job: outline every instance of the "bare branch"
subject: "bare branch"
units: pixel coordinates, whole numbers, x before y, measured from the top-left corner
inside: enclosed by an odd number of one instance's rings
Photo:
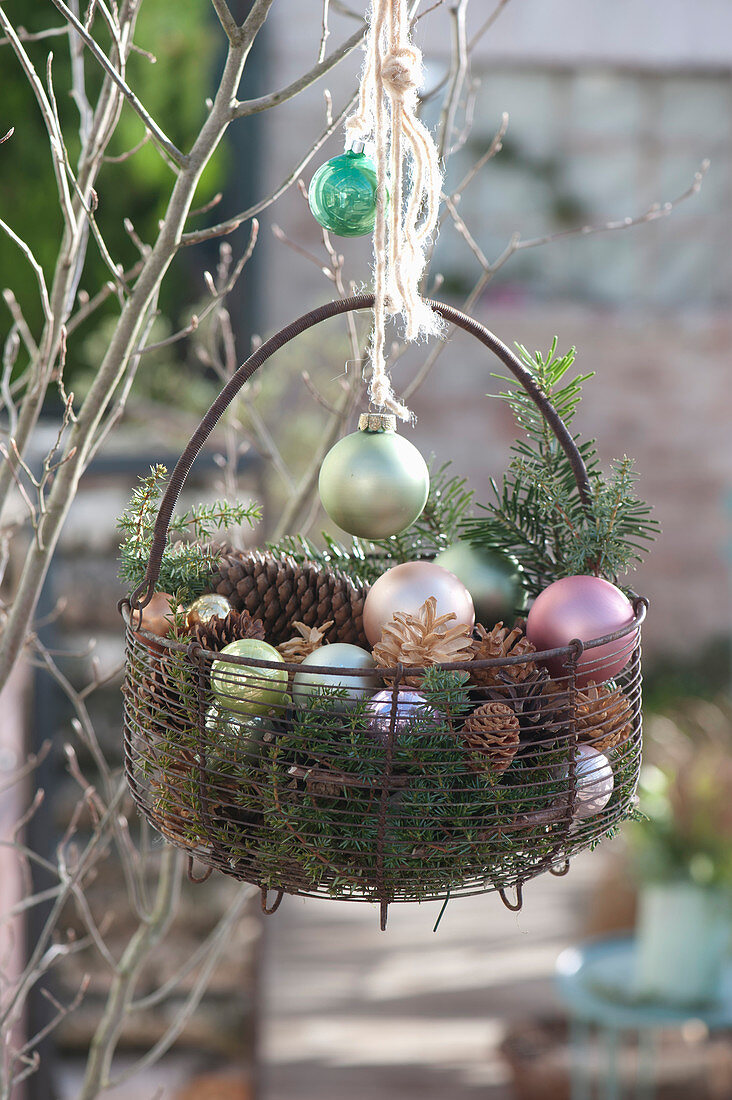
[[[234,104],[232,110],[232,118],[239,118],[270,109],[292,98],[313,84],[353,51],[364,40],[366,29],[364,25],[326,59],[318,63],[308,72],[280,91],[265,96]]]
[[[226,0],[211,0],[212,5],[223,29],[230,42],[234,45],[238,43],[241,35],[241,31],[228,6]]]
[[[179,167],[184,167],[189,160],[165,134],[146,109],[104,52],[86,28],[62,0],[50,0],[74,29],[103,69],[119,89],[132,108],[138,115],[156,143]]]
[[[322,13],[321,32],[321,36],[317,60],[319,64],[324,61],[327,40],[330,34],[329,25],[329,12],[330,0],[322,0],[323,4]]]

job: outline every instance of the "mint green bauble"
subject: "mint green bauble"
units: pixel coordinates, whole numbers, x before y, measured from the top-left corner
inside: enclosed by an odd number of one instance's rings
[[[361,152],[349,151],[333,158],[319,168],[313,177],[309,188],[308,197],[311,212],[320,225],[334,234],[344,237],[355,237],[371,234],[375,225],[377,194],[377,181],[376,168],[372,160]]]
[[[384,539],[406,530],[420,515],[427,500],[429,489],[429,472],[423,457],[414,445],[390,428],[374,431],[361,428],[337,442],[326,456],[321,467],[319,482],[320,497],[325,510],[334,523],[350,534],[367,539]],[[395,418],[377,417],[389,424]],[[367,415],[367,421],[375,418]]]
[[[300,668],[304,671],[297,671],[293,681],[293,701],[295,706],[301,705],[310,697],[317,694],[320,688],[345,689],[346,695],[343,701],[344,709],[349,709],[357,705],[359,701],[371,697],[382,682],[376,671],[376,663],[371,653],[361,647],[348,643],[332,643],[320,647],[308,655],[301,663]],[[312,666],[324,666],[338,670],[331,673],[310,673],[306,670]],[[373,670],[373,674],[364,676],[350,676],[344,669]]]
[[[485,550],[463,541],[458,541],[437,555],[435,562],[458,577],[470,592],[475,606],[476,620],[490,630],[497,622],[513,623],[516,613],[525,609],[526,593],[521,580],[521,570],[514,560],[497,550]]]
[[[269,668],[240,665],[217,659],[211,668],[211,685],[218,704],[227,710],[248,715],[265,715],[273,708],[287,706],[288,672],[283,668]],[[283,658],[274,647],[258,639],[247,638],[234,641],[221,650],[221,657],[232,656],[284,664]]]

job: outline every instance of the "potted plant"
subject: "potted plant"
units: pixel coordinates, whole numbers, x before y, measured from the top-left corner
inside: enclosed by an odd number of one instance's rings
[[[662,765],[650,764],[643,768],[640,783],[640,808],[645,818],[628,829],[640,888],[636,930],[637,950],[634,996],[680,1005],[711,1004],[719,995],[732,928],[732,723],[723,706],[698,699],[681,707],[675,719],[656,717],[651,730],[663,744]]]

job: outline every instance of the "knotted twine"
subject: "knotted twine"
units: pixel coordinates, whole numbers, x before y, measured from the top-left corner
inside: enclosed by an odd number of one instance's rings
[[[387,315],[401,314],[408,342],[439,333],[443,323],[420,296],[419,287],[426,262],[426,250],[437,224],[442,178],[436,146],[429,131],[417,116],[418,88],[422,79],[422,54],[411,42],[407,0],[371,0],[365,62],[361,80],[358,108],[345,125],[349,141],[374,141],[377,178],[377,206],[373,239],[374,259],[374,326],[368,350],[372,369],[368,392],[373,405],[393,412],[403,420],[411,419],[409,409],[395,397],[386,367],[384,348]]]

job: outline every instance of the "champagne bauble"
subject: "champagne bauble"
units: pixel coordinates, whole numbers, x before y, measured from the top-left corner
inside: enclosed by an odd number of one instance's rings
[[[265,715],[273,709],[282,708],[287,704],[288,675],[285,668],[242,665],[219,659],[213,662],[211,673],[211,685],[218,704],[227,710],[249,715]],[[283,659],[274,647],[258,639],[247,638],[230,642],[221,652],[220,656],[224,658],[229,655],[252,660],[269,662],[275,665],[284,665]]]
[[[350,709],[374,691],[380,681],[375,669],[375,660],[367,650],[352,644],[338,642],[322,646],[305,657],[293,681],[293,701],[295,705],[303,705],[307,699],[315,696],[324,689],[339,689],[345,693],[342,701],[345,709]],[[334,668],[334,672],[324,673],[308,671],[312,666]],[[368,675],[349,675],[348,670],[367,671]]]
[[[308,194],[310,210],[318,223],[330,232],[343,237],[356,237],[371,234],[375,224],[377,200],[377,176],[375,163],[361,151],[353,149],[331,159],[320,167],[312,178]]]
[[[383,628],[393,617],[396,611],[416,616],[422,606],[429,597],[436,597],[436,615],[455,614],[455,621],[450,622],[449,626],[464,625],[472,629],[475,621],[475,613],[472,599],[467,588],[455,575],[434,562],[420,561],[404,563],[394,566],[379,577],[370,588],[364,604],[363,619],[364,633],[372,646],[380,640]]]
[[[524,609],[526,593],[521,582],[521,571],[517,563],[497,550],[485,550],[463,541],[458,541],[435,556],[435,562],[456,575],[467,587],[474,602],[476,619],[490,630],[498,622],[512,622],[517,614]]]
[[[555,581],[539,594],[529,611],[526,634],[538,651],[566,647],[574,638],[587,642],[615,632],[632,623],[635,616],[631,602],[616,586],[601,578],[589,575],[575,575]],[[577,683],[581,688],[590,682],[601,683],[618,675],[628,663],[637,636],[631,632],[619,639],[584,651],[577,664]],[[567,675],[566,658],[558,657],[545,660],[548,670],[553,677]]]
[[[396,418],[388,414],[364,414],[360,419],[359,430],[344,437],[331,448],[322,463],[319,479],[319,490],[323,507],[333,522],[350,534],[369,539],[385,539],[406,530],[420,515],[427,500],[429,489],[429,473],[423,457],[414,445],[396,433]]]

